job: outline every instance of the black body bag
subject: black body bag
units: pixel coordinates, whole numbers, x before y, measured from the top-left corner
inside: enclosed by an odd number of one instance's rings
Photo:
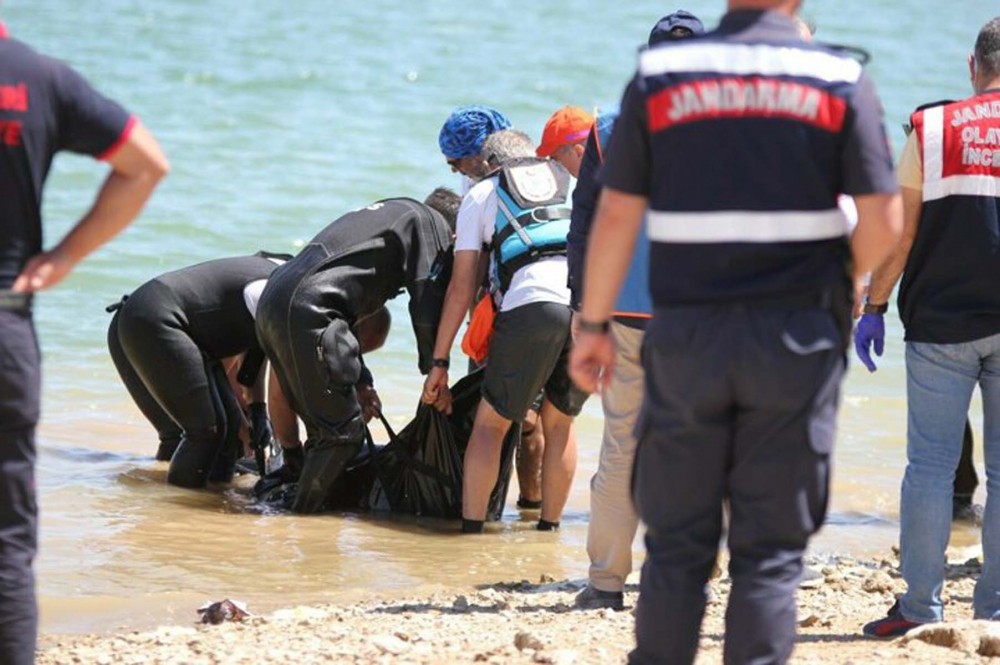
[[[331,492],[327,507],[337,510],[364,510],[449,519],[461,519],[461,505],[464,457],[480,400],[484,370],[479,370],[461,379],[452,387],[453,413],[447,416],[428,405],[421,404],[414,419],[397,435],[383,418],[391,442],[384,446],[375,446],[369,435],[367,448],[347,467]],[[514,455],[520,435],[520,422],[511,426],[502,443],[500,473],[490,497],[487,520],[499,520],[503,511],[513,468]]]

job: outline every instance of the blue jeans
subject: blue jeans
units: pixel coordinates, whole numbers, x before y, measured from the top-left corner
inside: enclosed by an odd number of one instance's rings
[[[953,481],[961,453],[965,422],[972,393],[977,382],[981,388],[984,412],[984,446],[987,481],[987,497],[982,534],[985,561],[974,594],[974,611],[976,619],[1000,619],[1000,448],[1000,334],[966,343],[952,344],[907,343],[906,353],[908,420],[907,466],[902,486],[901,513],[901,570],[909,589],[900,600],[901,613],[909,620],[923,623],[943,620],[941,595],[946,561],[945,554],[951,532]]]

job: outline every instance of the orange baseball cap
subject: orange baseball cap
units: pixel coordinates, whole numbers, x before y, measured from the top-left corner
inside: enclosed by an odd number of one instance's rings
[[[548,120],[543,131],[542,141],[536,151],[538,157],[549,157],[560,148],[564,146],[577,143],[586,139],[595,121],[594,117],[579,107],[566,106],[556,111]]]

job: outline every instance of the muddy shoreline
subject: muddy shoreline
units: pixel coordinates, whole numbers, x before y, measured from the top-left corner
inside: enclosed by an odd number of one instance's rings
[[[584,581],[543,579],[535,581],[500,582],[459,593],[441,592],[420,596],[372,597],[358,603],[300,606],[221,625],[198,624],[194,606],[190,624],[165,626],[152,630],[69,637],[45,636],[48,647],[39,652],[38,665],[134,663],[166,664],[283,663],[496,663],[586,663],[601,664],[623,662],[633,643],[633,609],[638,593],[634,584],[626,592],[626,611],[575,610],[572,600]],[[898,663],[957,664],[988,662],[1000,654],[1000,624],[971,621],[971,596],[980,568],[979,559],[953,559],[948,568],[945,595],[947,623],[922,629],[917,636],[887,641],[870,640],[861,636],[861,624],[884,614],[903,585],[894,553],[882,558],[810,557],[808,564],[814,578],[802,583],[798,597],[799,637],[792,663]],[[731,582],[724,577],[712,581],[713,598],[706,609],[698,665],[721,662],[724,612]]]

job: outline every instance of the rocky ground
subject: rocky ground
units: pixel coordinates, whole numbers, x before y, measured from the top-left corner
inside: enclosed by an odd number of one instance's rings
[[[623,662],[632,644],[634,588],[628,593],[626,612],[574,610],[573,597],[583,583],[543,579],[538,582],[497,583],[462,595],[439,594],[421,598],[372,599],[361,604],[295,608],[218,625],[167,626],[151,631],[66,638],[39,654],[38,665],[135,663],[158,664],[382,663],[582,663],[605,664]],[[971,592],[980,567],[978,559],[949,565],[945,592],[948,623],[925,627],[900,640],[878,641],[862,638],[860,628],[864,622],[883,615],[903,587],[894,556],[881,561],[834,557],[809,561],[817,576],[803,584],[799,594],[799,638],[793,659],[794,663],[915,663],[940,665],[987,662],[1000,655],[1000,624],[971,621]],[[730,583],[726,578],[713,581],[714,597],[707,610],[698,665],[721,662],[724,611]]]

